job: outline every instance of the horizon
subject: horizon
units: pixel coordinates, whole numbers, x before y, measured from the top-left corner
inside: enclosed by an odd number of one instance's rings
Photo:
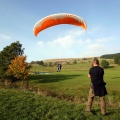
[[[42,60],[36,60],[33,62],[40,61],[46,61],[55,60],[59,60],[72,59],[82,59],[86,58],[86,59],[99,58],[105,55],[109,55],[120,54],[120,53],[114,53],[110,54],[106,54],[99,56],[90,56],[92,57],[88,56],[90,57],[85,57],[73,58],[56,58],[50,59],[50,58]],[[32,62],[34,61],[29,61]]]

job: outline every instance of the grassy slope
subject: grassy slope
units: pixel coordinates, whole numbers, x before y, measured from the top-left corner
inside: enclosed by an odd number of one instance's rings
[[[34,75],[30,76],[30,82],[39,88],[39,90],[43,92],[45,94],[56,97],[56,98],[51,97],[53,98],[47,96],[34,94],[29,92],[24,92],[16,90],[10,89],[0,89],[0,119],[5,120],[3,119],[17,120],[22,119],[29,120],[40,119],[65,120],[72,120],[73,118],[76,120],[93,120],[91,119],[100,120],[118,120],[119,114],[118,115],[118,110],[120,107],[120,101],[119,103],[120,96],[119,91],[120,93],[120,88],[119,90],[120,84],[120,76],[119,72],[120,68],[119,66],[113,67],[114,68],[105,69],[105,80],[107,83],[107,89],[109,94],[106,96],[107,104],[107,111],[109,115],[103,119],[100,115],[100,108],[98,102],[98,98],[95,98],[95,103],[94,101],[93,107],[94,113],[97,115],[91,115],[84,113],[85,105],[87,98],[89,87],[90,81],[87,77],[88,71],[91,65],[90,61],[85,63],[83,63],[72,65],[63,65],[62,70],[60,73],[56,72],[56,67],[44,67],[36,65],[30,70],[34,71],[35,70],[45,72],[43,71],[51,72],[51,74],[43,75]],[[65,101],[65,99],[69,100],[74,102],[69,102]]]

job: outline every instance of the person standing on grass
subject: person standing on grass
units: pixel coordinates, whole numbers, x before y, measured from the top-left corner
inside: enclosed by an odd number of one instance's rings
[[[62,67],[63,66],[59,63],[57,66],[57,72],[60,72]]]
[[[94,97],[95,96],[99,96],[101,109],[101,115],[105,116],[106,114],[106,109],[105,96],[107,93],[106,87],[105,86],[106,84],[103,79],[104,73],[103,67],[102,69],[99,65],[99,61],[98,59],[94,59],[92,64],[94,65],[90,68],[88,76],[88,78],[91,78],[91,84],[89,92],[87,104],[86,108],[86,112],[90,112],[91,110],[92,105]]]

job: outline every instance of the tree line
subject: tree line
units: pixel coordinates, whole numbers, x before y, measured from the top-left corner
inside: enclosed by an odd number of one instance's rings
[[[120,64],[120,53],[115,53],[117,54],[109,54],[103,55],[99,58],[108,59],[113,59],[115,64]]]
[[[100,56],[100,58],[109,59],[113,59],[115,58],[113,57],[120,56],[120,53],[117,53],[113,54],[107,54]]]

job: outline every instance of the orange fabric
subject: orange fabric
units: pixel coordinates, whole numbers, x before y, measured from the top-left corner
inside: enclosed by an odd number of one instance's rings
[[[53,17],[46,17],[42,22],[40,26],[36,26],[36,28],[34,30],[34,34],[36,37],[38,33],[43,30],[49,27],[60,24],[70,24],[82,27],[82,28],[86,29],[86,24],[84,22],[80,21],[78,21],[78,19],[73,18],[75,17],[70,17],[73,15],[67,15],[65,16],[61,18],[62,17],[57,17],[53,19]]]

